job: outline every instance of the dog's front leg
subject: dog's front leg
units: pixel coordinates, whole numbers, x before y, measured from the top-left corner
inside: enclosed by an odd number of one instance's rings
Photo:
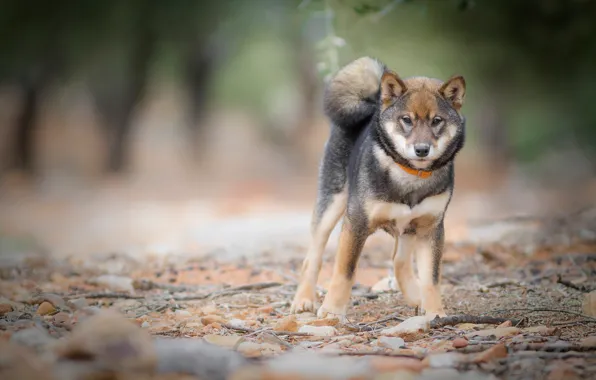
[[[444,230],[442,219],[433,229],[417,237],[417,263],[421,289],[421,305],[425,312],[426,316],[432,319],[438,315],[442,317],[446,316],[443,306],[440,287],[441,274],[442,254],[444,246]]]
[[[345,217],[342,229],[331,282],[326,296],[322,305],[319,309],[317,314],[321,319],[328,316],[339,318],[342,322],[346,320],[346,315],[350,300],[352,288],[358,261],[368,233],[367,228],[363,223],[352,223],[348,217]]]

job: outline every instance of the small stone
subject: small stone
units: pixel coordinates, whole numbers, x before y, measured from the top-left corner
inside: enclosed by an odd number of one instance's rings
[[[50,302],[54,307],[63,309],[67,307],[67,305],[64,299],[60,296],[56,294],[50,293],[45,293],[33,299],[35,303]]]
[[[580,346],[588,348],[591,348],[596,347],[596,335],[592,336],[590,336],[583,339],[579,342]]]
[[[68,301],[67,302],[67,306],[74,310],[79,310],[89,306],[87,299],[83,298],[75,298],[77,299],[72,299]]]
[[[386,292],[394,290],[396,290],[396,284],[395,277],[391,276],[389,276],[382,279],[376,283],[372,286],[371,291],[374,293],[379,293]]]
[[[144,321],[141,325],[142,328],[148,328],[152,325],[147,321]]]
[[[242,329],[248,328],[247,323],[246,321],[239,319],[236,318],[229,320],[227,323],[230,327]]]
[[[294,332],[298,331],[298,324],[296,321],[296,316],[294,315],[290,315],[279,320],[274,324],[273,329],[273,330],[278,332],[283,331]]]
[[[69,314],[65,312],[59,312],[53,316],[53,321],[56,326],[60,327],[64,327],[68,329],[70,329],[71,325],[71,318]]]
[[[498,328],[512,327],[512,322],[509,320],[506,321],[498,325],[497,328]]]
[[[405,348],[405,343],[404,339],[397,337],[392,337],[382,336],[378,338],[377,343],[378,346],[386,348],[395,349]]]
[[[463,348],[468,346],[468,341],[466,338],[462,337],[457,337],[457,338],[452,341],[453,348],[459,349],[457,348]]]
[[[507,327],[503,328],[499,328],[491,329],[476,331],[466,334],[467,337],[472,337],[477,336],[484,337],[489,336],[493,336],[493,335],[497,338],[512,336],[519,334],[521,331],[521,329],[514,327]]]
[[[584,314],[585,314],[592,317],[596,317],[596,290],[589,293],[584,296],[583,304],[582,306]]]
[[[431,354],[426,357],[423,361],[424,364],[432,368],[453,368],[457,367],[461,363],[465,363],[467,360],[467,356],[464,354],[456,352],[449,352],[447,353],[441,353]]]
[[[269,314],[273,312],[274,312],[274,308],[270,305],[266,305],[268,306],[264,306],[257,309],[257,312],[263,314]]]
[[[217,315],[207,315],[201,318],[201,323],[202,321],[203,325],[209,325],[214,323],[218,323],[220,324],[225,323],[225,319]]]
[[[333,327],[331,326],[315,326],[303,325],[298,331],[298,332],[311,334],[315,336],[332,336],[337,335],[338,331]]]
[[[3,316],[8,313],[13,311],[13,308],[11,304],[3,303],[4,304],[0,304],[0,316]]]
[[[56,308],[50,302],[44,301],[39,306],[37,310],[37,314],[40,315],[46,315],[54,313],[56,310]]]
[[[189,311],[185,310],[177,310],[176,309],[175,314],[176,319],[183,320],[192,317],[192,315]]]
[[[415,316],[407,319],[394,327],[388,328],[381,330],[381,334],[387,336],[397,336],[402,338],[407,341],[412,341],[416,340],[420,338],[422,334],[429,330],[430,326],[429,321],[425,316]]]
[[[62,341],[56,352],[58,358],[64,360],[86,358],[90,358],[94,364],[108,371],[117,371],[121,370],[128,371],[151,372],[156,369],[157,359],[152,339],[148,332],[142,329],[132,321],[112,310],[103,310],[99,313],[89,317],[75,327],[73,332],[66,340]]]
[[[235,335],[226,336],[222,335],[210,334],[203,337],[206,342],[222,347],[233,348],[239,343],[242,338],[241,336]]]
[[[398,358],[384,357],[381,356],[377,357],[372,357],[369,362],[372,369],[378,372],[391,372],[399,370],[404,370],[418,373],[428,366],[427,364],[422,362],[423,361],[413,358]]]
[[[130,293],[134,293],[133,280],[129,277],[114,275],[103,275],[90,280],[89,279],[89,284],[98,286],[106,288],[113,291],[117,291]]]
[[[238,345],[237,351],[241,353],[246,357],[250,357],[269,356],[281,352],[281,348],[277,345],[266,343],[243,342]]]

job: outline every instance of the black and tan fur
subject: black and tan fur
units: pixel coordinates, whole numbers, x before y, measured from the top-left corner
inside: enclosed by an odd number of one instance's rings
[[[464,143],[465,120],[460,112],[465,92],[465,83],[462,77],[453,77],[446,82],[424,77],[401,79],[377,60],[363,56],[338,71],[327,87],[324,99],[325,110],[332,123],[331,134],[326,144],[319,175],[318,196],[312,220],[312,241],[303,264],[300,283],[292,305],[292,312],[315,311],[316,285],[321,266],[323,253],[331,231],[343,215],[343,224],[332,279],[325,299],[318,311],[320,318],[332,314],[345,319],[358,260],[367,237],[380,228],[395,236],[396,242],[393,252],[394,270],[400,288],[408,304],[421,307],[429,317],[445,315],[440,292],[441,260],[444,243],[444,215],[452,195],[454,183],[454,158]],[[412,259],[416,253],[418,276],[414,273]]]

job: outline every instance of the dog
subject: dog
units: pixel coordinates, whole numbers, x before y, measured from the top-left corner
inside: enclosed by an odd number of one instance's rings
[[[331,316],[345,320],[359,257],[368,236],[380,228],[396,238],[393,253],[394,273],[407,304],[418,308],[430,319],[446,316],[440,290],[442,253],[444,248],[444,218],[454,190],[454,159],[465,143],[465,118],[461,113],[466,85],[463,76],[454,76],[446,81],[424,77],[401,78],[378,60],[370,57],[360,57],[342,68],[329,80],[324,93],[324,110],[331,123],[331,131],[325,146],[319,170],[317,198],[311,221],[311,242],[302,266],[300,281],[291,306],[292,314],[316,310],[316,286],[322,263],[322,257],[331,232],[343,215],[343,222],[332,276],[326,297],[317,312],[319,318]],[[413,260],[415,254],[419,276],[414,273]]]

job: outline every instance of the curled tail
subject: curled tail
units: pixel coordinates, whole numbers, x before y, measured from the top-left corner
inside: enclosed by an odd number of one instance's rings
[[[336,73],[327,86],[324,97],[324,103],[325,113],[335,125],[347,131],[354,131],[363,127],[363,122],[374,114],[378,106],[378,101],[381,78],[385,70],[385,65],[378,60],[368,57],[362,57],[353,61],[342,68]]]

